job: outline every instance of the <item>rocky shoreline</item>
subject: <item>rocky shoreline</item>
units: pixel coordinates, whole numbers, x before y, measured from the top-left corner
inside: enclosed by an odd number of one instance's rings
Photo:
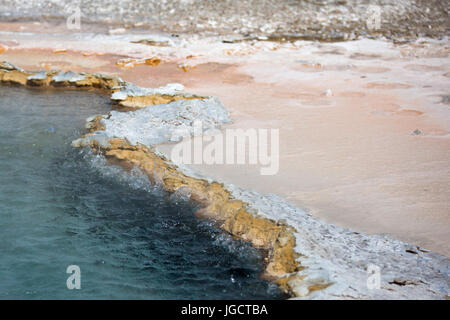
[[[109,159],[126,167],[137,166],[169,192],[185,192],[204,207],[197,215],[216,220],[224,230],[236,236],[268,251],[266,276],[294,297],[306,298],[350,299],[373,298],[448,299],[449,274],[450,262],[447,258],[431,253],[424,249],[382,236],[369,236],[324,223],[274,196],[265,196],[206,179],[202,179],[188,174],[155,151],[152,145],[131,144],[125,136],[109,136],[105,116],[95,116],[87,120],[90,133],[72,143],[77,147],[89,146]],[[97,74],[52,71],[44,72],[28,72],[6,62],[0,64],[0,83],[6,85],[22,85],[38,87],[65,87],[102,89],[112,95],[113,100],[123,107],[135,109],[150,105],[165,104],[196,99],[208,103],[208,97],[204,97],[182,93],[176,85],[155,89],[144,89],[125,82],[119,78]],[[379,264],[383,271],[381,288],[371,292],[367,287],[367,263]],[[128,128],[135,131],[143,128]]]

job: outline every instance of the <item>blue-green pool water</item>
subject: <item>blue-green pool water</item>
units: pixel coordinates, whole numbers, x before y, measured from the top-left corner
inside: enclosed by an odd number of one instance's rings
[[[118,167],[108,165],[102,157],[85,150],[73,149],[69,143],[83,134],[85,119],[92,115],[107,112],[110,107],[107,97],[93,93],[70,91],[45,91],[11,87],[0,87],[0,299],[254,299],[275,299],[284,298],[277,287],[259,278],[263,268],[262,253],[244,242],[235,240],[215,227],[210,221],[198,219],[194,216],[195,204],[179,195],[171,195],[150,184],[144,175],[137,170],[126,172]],[[81,271],[81,289],[68,290],[66,281],[69,276],[66,272],[68,265],[78,265]]]

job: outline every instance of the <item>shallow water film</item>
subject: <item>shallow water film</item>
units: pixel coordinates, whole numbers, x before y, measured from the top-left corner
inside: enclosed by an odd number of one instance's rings
[[[0,86],[0,299],[211,299],[276,299],[285,298],[276,286],[259,278],[264,267],[262,253],[244,242],[235,240],[215,227],[211,221],[197,219],[194,215],[195,205],[181,195],[169,195],[156,186],[150,185],[146,177],[137,170],[128,172],[106,163],[105,159],[87,150],[72,149],[70,142],[83,134],[86,117],[109,111],[109,101],[106,97],[93,93],[69,91],[40,91]],[[66,269],[71,265],[79,266],[81,272],[80,281],[81,289],[68,290]]]

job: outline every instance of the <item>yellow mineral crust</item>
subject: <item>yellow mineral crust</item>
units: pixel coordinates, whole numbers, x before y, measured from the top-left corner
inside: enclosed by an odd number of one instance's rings
[[[189,190],[191,198],[203,206],[196,215],[213,219],[219,222],[222,229],[239,238],[251,242],[255,247],[267,249],[268,253],[268,262],[265,272],[265,276],[274,280],[300,270],[300,266],[297,260],[298,255],[295,251],[295,241],[294,230],[290,227],[268,219],[258,217],[247,210],[247,203],[233,198],[230,193],[223,184],[187,176],[161,156],[156,154],[153,149],[142,145],[133,146],[121,139],[109,139],[109,146],[100,146],[94,139],[90,146],[95,150],[103,153],[110,161],[120,164],[125,168],[138,167],[155,183],[160,185],[169,192],[174,192],[180,189]],[[291,292],[290,288],[285,291]]]
[[[79,79],[73,79],[57,81],[53,78],[61,72],[55,70],[35,72],[27,72],[7,62],[0,62],[0,83],[9,85],[12,84],[43,87],[77,87],[89,89],[102,89],[111,94],[118,91],[125,86],[125,82],[118,77],[101,74],[80,73],[75,75],[79,76]],[[166,104],[175,101],[182,100],[203,99],[207,97],[193,95],[189,95],[181,93],[171,94],[153,93],[142,95],[128,95],[122,100],[114,101],[125,111],[133,110],[151,105]],[[154,60],[150,59],[148,63]]]
[[[83,79],[71,81],[56,81],[52,78],[57,75],[60,71],[43,71],[36,73],[24,71],[17,67],[6,62],[2,62],[0,65],[0,83],[7,84],[16,84],[32,86],[49,87],[51,86],[56,87],[81,87],[103,89],[113,92],[115,88],[121,85],[123,81],[116,77],[98,74],[89,74],[83,73],[79,75],[83,77]]]
[[[179,190],[188,190],[193,200],[200,204],[202,208],[195,214],[200,217],[214,219],[223,230],[239,238],[250,242],[256,247],[267,250],[266,267],[264,276],[278,284],[282,290],[294,296],[303,296],[312,291],[324,288],[330,284],[319,284],[306,289],[306,292],[297,292],[294,287],[303,281],[304,277],[297,274],[302,268],[297,260],[298,256],[295,250],[296,241],[293,228],[269,219],[258,217],[256,213],[250,212],[248,204],[233,197],[223,184],[217,182],[213,182],[188,176],[151,148],[143,145],[131,145],[127,141],[115,138],[108,141],[108,145],[101,144],[94,139],[89,142],[92,149],[105,155],[109,161],[117,163],[126,168],[138,167],[146,174],[153,183],[159,184],[170,193]],[[27,72],[4,61],[0,66],[0,84],[14,84],[43,87],[52,87],[101,88],[110,93],[117,92],[125,83],[119,78],[105,75],[81,73],[82,80],[78,79],[54,82],[53,78],[60,71],[42,71],[38,73]],[[120,102],[124,106],[132,108],[158,104],[163,104],[182,99],[202,99],[198,96],[153,94],[144,96],[130,96]],[[102,116],[97,116],[86,126],[91,132],[105,130],[102,121]]]
[[[175,95],[155,94],[150,95],[140,96],[129,96],[124,100],[118,102],[119,106],[132,109],[136,109],[141,108],[152,105],[165,104],[175,101],[182,100],[203,99],[206,97],[197,96],[193,96]]]
[[[33,74],[31,73],[25,72],[25,71],[10,64],[5,62],[1,63],[0,64],[0,82],[6,84],[13,84],[26,85],[27,83],[27,78]]]

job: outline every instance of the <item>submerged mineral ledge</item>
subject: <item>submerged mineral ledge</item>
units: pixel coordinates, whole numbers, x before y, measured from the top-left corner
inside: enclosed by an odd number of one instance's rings
[[[421,248],[379,235],[366,235],[325,223],[273,195],[263,195],[236,187],[196,177],[182,168],[176,166],[153,149],[155,144],[180,140],[184,134],[194,135],[193,122],[197,118],[203,121],[205,131],[216,128],[230,120],[228,112],[215,97],[202,97],[181,93],[182,87],[174,84],[158,89],[144,89],[125,82],[118,78],[96,74],[61,73],[57,71],[31,73],[5,62],[0,64],[0,83],[39,86],[89,87],[106,89],[122,106],[142,109],[125,112],[112,111],[107,115],[93,116],[87,120],[88,134],[72,143],[76,147],[88,146],[103,154],[109,159],[126,167],[139,166],[155,183],[159,183],[170,192],[185,192],[204,207],[198,214],[218,221],[223,229],[232,234],[268,250],[266,276],[294,297],[316,299],[416,299],[443,299],[448,297],[450,260]]]

